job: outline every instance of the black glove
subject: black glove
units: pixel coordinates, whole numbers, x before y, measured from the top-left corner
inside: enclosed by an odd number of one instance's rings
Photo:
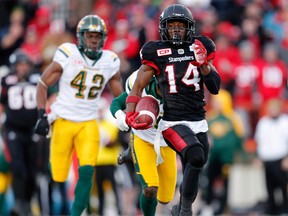
[[[49,127],[50,127],[47,119],[47,115],[45,111],[45,109],[39,109],[38,112],[38,119],[35,126],[35,133],[39,134],[40,135],[45,136],[47,135],[49,131]]]

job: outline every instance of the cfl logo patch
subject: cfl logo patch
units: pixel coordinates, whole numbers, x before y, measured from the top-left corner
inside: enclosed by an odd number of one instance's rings
[[[172,52],[171,48],[165,48],[167,49],[163,49],[157,50],[157,55],[160,56],[171,55],[172,53]]]

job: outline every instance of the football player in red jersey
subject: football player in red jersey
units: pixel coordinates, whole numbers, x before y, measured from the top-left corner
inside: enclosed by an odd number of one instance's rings
[[[163,107],[164,111],[163,120],[159,123],[159,127],[166,142],[181,158],[183,169],[183,181],[180,189],[181,195],[179,204],[172,207],[172,215],[192,215],[192,205],[197,195],[199,179],[202,169],[207,160],[209,149],[208,136],[207,138],[208,125],[205,119],[205,114],[204,85],[211,94],[218,94],[220,86],[221,80],[215,68],[212,63],[216,50],[214,42],[206,36],[195,36],[195,22],[191,12],[188,8],[180,4],[173,4],[165,9],[160,16],[159,30],[161,37],[161,41],[152,41],[145,44],[142,48],[140,53],[142,64],[132,89],[126,100],[127,107],[126,118],[127,124],[136,129],[146,129],[147,125],[136,121],[137,114],[135,107],[141,96],[143,90],[155,74],[163,99]],[[151,191],[150,197],[155,196],[156,192]]]

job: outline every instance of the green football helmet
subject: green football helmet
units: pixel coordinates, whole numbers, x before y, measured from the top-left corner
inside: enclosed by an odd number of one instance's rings
[[[105,23],[102,18],[96,15],[87,15],[80,20],[77,26],[77,32],[76,37],[77,35],[78,48],[86,54],[89,58],[93,60],[97,59],[101,55],[103,47],[107,37],[107,29]],[[84,34],[84,32],[97,32],[102,34],[102,39],[100,44],[97,50],[91,50],[87,45],[85,41]]]

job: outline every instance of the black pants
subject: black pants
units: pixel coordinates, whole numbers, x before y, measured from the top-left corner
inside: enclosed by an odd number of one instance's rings
[[[282,170],[281,167],[281,160],[276,160],[278,161],[274,161],[264,162],[265,171],[266,185],[268,196],[267,208],[266,213],[269,214],[276,215],[281,214],[288,213],[287,186],[288,177],[287,179],[287,173]],[[275,191],[278,190],[281,192],[282,199],[280,203],[277,203],[275,197]]]
[[[217,215],[223,214],[226,206],[227,205],[228,187],[228,175],[224,174],[223,172],[224,166],[231,166],[227,164],[223,164],[220,160],[215,159],[217,160],[210,161],[205,171],[208,182],[207,189],[207,193],[205,198],[208,205],[210,205],[216,199],[219,203],[219,207],[216,209],[214,209],[214,214]],[[220,181],[221,185],[215,185],[215,181]],[[219,188],[220,186],[220,190],[219,192]]]
[[[16,204],[18,202],[21,206],[23,205],[29,207],[31,199],[35,191],[36,187],[37,157],[37,147],[36,143],[32,139],[33,134],[33,129],[29,130],[22,131],[5,128],[4,133],[4,139],[7,145],[11,158],[10,164],[12,176],[12,188],[14,195]]]
[[[104,204],[105,197],[104,195],[103,184],[105,180],[110,182],[112,185],[113,190],[116,202],[118,213],[120,216],[121,214],[121,210],[119,197],[117,189],[117,185],[115,180],[115,176],[116,166],[114,165],[104,165],[100,166],[96,166],[96,181],[98,193],[99,203],[99,212],[98,210],[99,215],[103,215],[105,203]]]

